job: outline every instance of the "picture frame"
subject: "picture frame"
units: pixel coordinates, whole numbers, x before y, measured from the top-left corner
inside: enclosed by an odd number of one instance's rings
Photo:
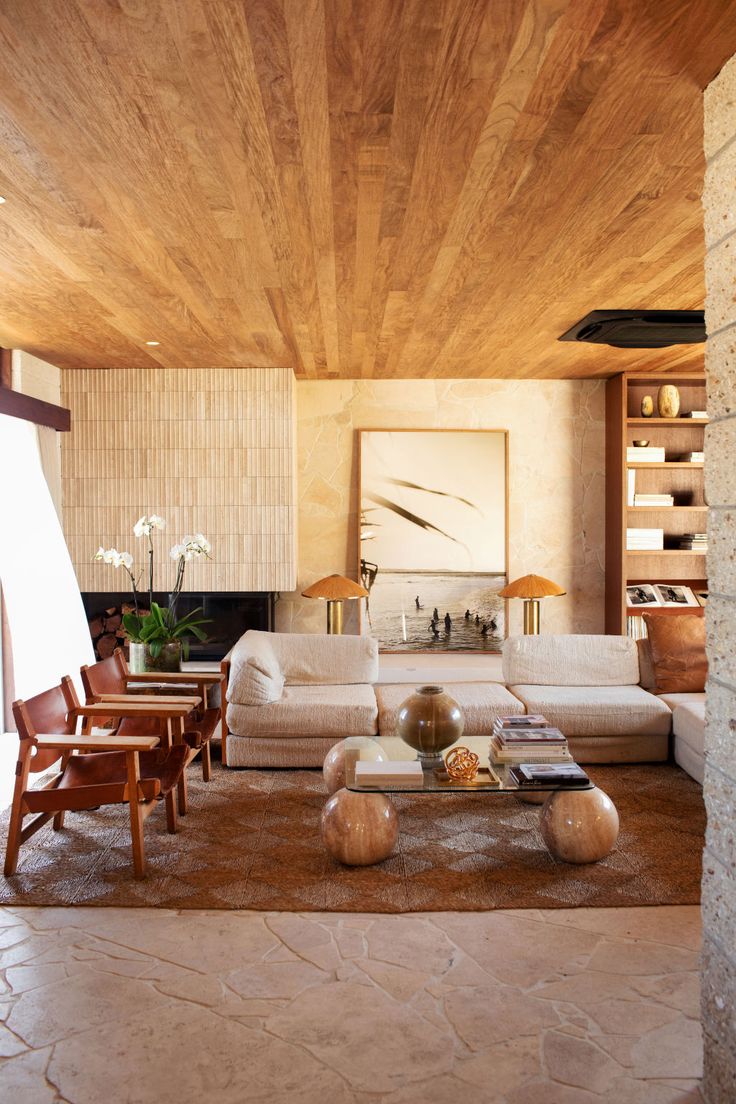
[[[666,608],[698,607],[700,604],[690,587],[682,584],[664,583],[652,584],[662,606]]]
[[[660,607],[662,604],[653,585],[648,583],[640,583],[626,586],[626,595],[627,605],[632,608],[643,609],[655,607]]]
[[[507,602],[497,595],[508,581],[508,431],[504,429],[368,429],[358,431],[360,518],[358,537],[359,578],[370,594],[361,615],[361,628],[377,638],[382,652],[499,652],[507,633]]]

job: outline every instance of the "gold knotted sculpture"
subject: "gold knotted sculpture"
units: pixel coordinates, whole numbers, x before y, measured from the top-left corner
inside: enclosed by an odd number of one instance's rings
[[[454,780],[470,782],[475,780],[479,767],[480,760],[478,755],[465,746],[458,746],[448,753],[445,760],[445,764],[448,776]]]

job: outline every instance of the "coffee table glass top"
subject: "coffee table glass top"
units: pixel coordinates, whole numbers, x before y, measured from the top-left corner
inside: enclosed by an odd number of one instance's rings
[[[472,782],[456,781],[447,778],[446,774],[430,769],[424,769],[421,781],[394,783],[389,781],[368,785],[357,783],[355,777],[355,762],[360,761],[374,761],[378,760],[409,761],[416,758],[416,752],[397,736],[373,738],[359,737],[345,740],[345,766],[346,788],[355,792],[394,793],[420,792],[429,793],[529,793],[592,789],[592,782],[588,786],[557,784],[521,787],[509,777],[509,765],[489,764],[490,736],[464,737],[459,742],[443,752],[443,758],[456,746],[463,746],[479,755],[480,767],[476,780]],[[492,773],[488,772],[489,765]]]

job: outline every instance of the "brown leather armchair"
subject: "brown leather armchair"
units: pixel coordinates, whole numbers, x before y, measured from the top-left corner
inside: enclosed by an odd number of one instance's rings
[[[170,672],[134,674],[129,671],[122,649],[118,648],[111,656],[92,665],[83,666],[80,672],[88,703],[117,702],[130,700],[130,685],[157,687],[155,701],[182,701],[196,694],[198,701],[184,723],[184,741],[189,749],[187,763],[201,753],[203,781],[209,781],[211,777],[210,741],[220,720],[220,708],[208,706],[208,690],[220,681],[220,674],[215,672]],[[150,731],[142,720],[126,718],[116,730],[121,734],[144,734]],[[140,700],[153,700],[146,696]],[[180,813],[186,811],[180,806]]]
[[[163,704],[152,699],[146,704],[111,704],[101,707],[119,721],[131,715],[150,720],[159,726],[160,734],[135,735],[76,733],[79,717],[88,725],[101,715],[99,706],[81,706],[70,678],[65,676],[59,685],[32,698],[13,702],[13,713],[18,728],[19,750],[4,869],[6,877],[16,872],[20,846],[52,819],[54,831],[63,827],[65,813],[110,804],[129,804],[134,873],[139,879],[145,872],[143,822],[162,798],[166,803],[168,831],[176,832],[177,814],[174,794],[187,760],[186,744],[158,747],[161,736],[167,733],[172,720],[187,715],[188,704]],[[60,759],[60,770],[43,788],[30,788],[30,775],[47,771]],[[27,814],[37,814],[25,828],[22,822]]]

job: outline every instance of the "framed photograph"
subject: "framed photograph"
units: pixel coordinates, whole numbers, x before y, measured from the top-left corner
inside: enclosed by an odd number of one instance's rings
[[[653,585],[642,583],[641,584],[631,585],[626,587],[627,605],[631,607],[639,607],[643,608],[662,605],[660,601]]]
[[[497,595],[507,582],[508,542],[508,433],[504,430],[360,430],[360,578],[370,595],[366,603],[367,630],[378,638],[382,651],[498,652],[506,635],[506,602]]]
[[[697,607],[699,603],[693,592],[688,586],[677,584],[655,584],[654,588],[659,598],[661,605],[666,607],[689,606],[693,606]]]

